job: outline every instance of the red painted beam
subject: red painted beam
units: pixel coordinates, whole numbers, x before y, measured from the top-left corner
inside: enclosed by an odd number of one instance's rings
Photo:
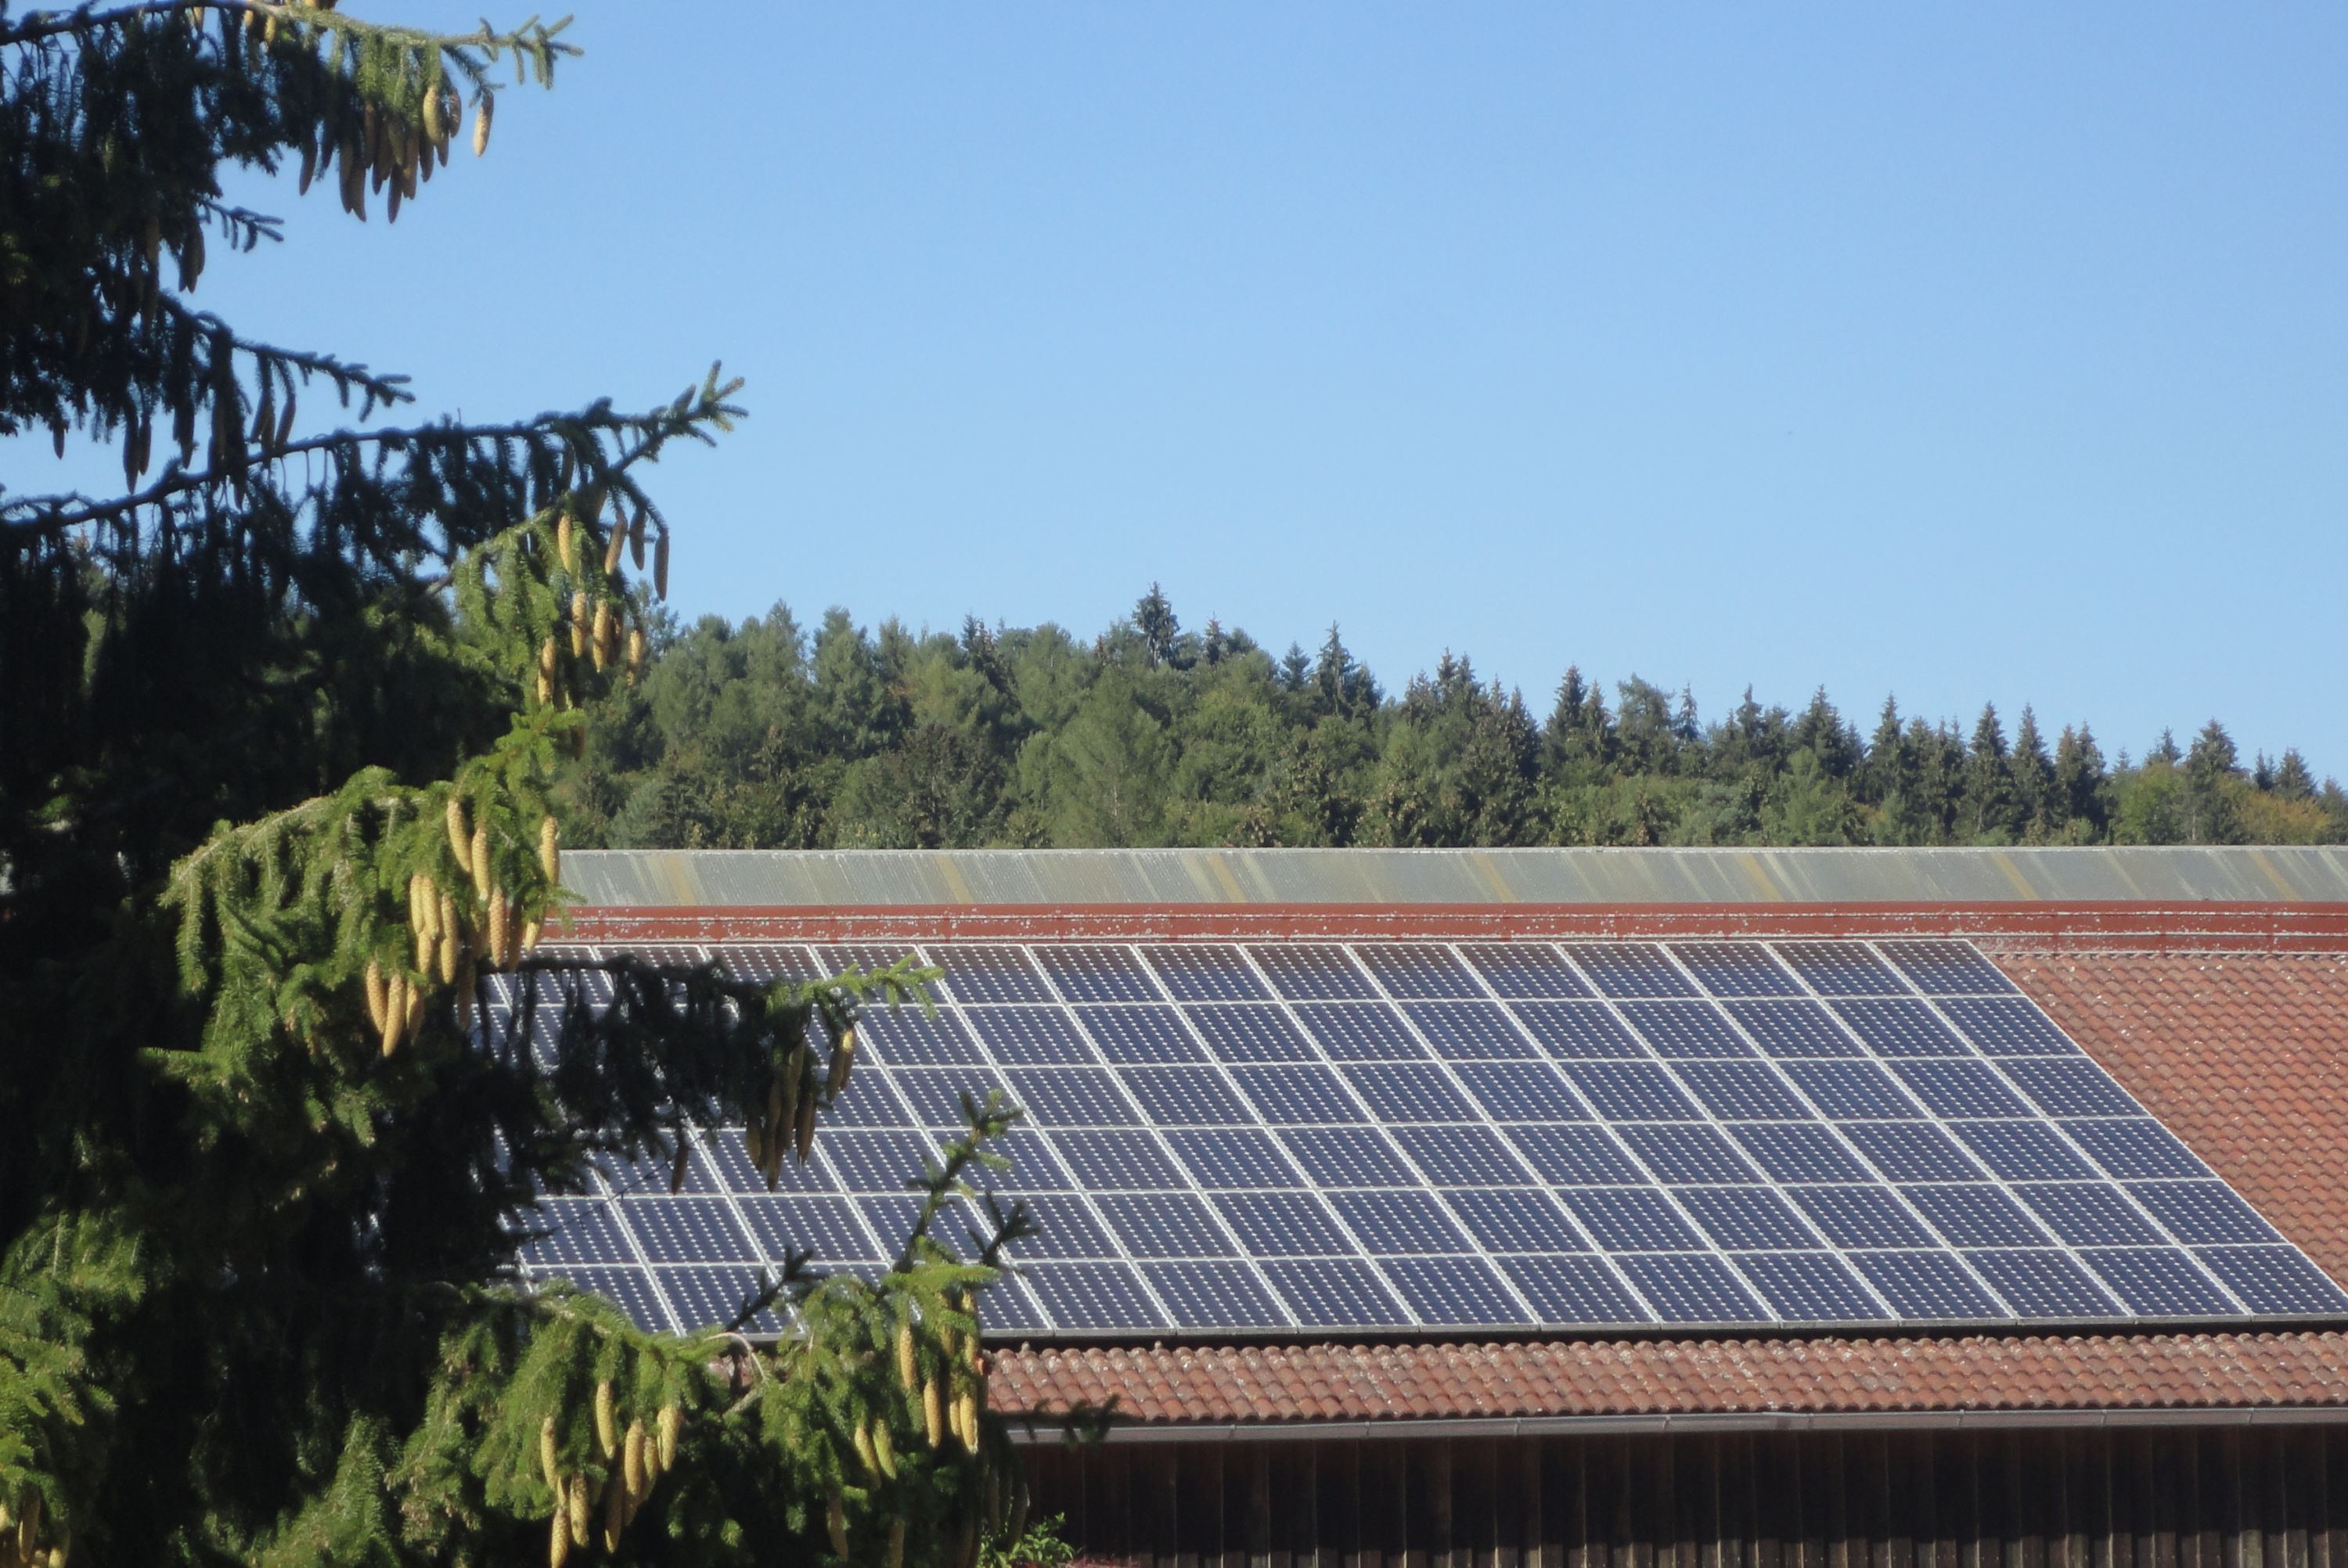
[[[959,940],[1258,940],[1407,938],[1449,940],[1815,938],[1949,936],[2037,949],[2309,952],[2348,952],[2348,905],[2085,902],[2079,903],[1777,905],[1182,905],[762,907],[580,907],[569,912],[561,933],[571,939],[603,943],[757,941],[862,942]]]

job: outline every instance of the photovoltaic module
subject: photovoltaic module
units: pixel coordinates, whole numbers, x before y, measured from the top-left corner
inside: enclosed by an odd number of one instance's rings
[[[670,1169],[609,1169],[596,1196],[550,1198],[519,1267],[609,1295],[646,1326],[683,1330],[723,1322],[789,1249],[812,1252],[818,1269],[872,1272],[895,1253],[914,1209],[905,1181],[961,1122],[960,1097],[998,1087],[1026,1112],[998,1192],[1027,1200],[1041,1230],[1015,1248],[1017,1273],[986,1296],[990,1330],[1015,1337],[1176,1332],[2121,1320],[2341,1314],[2348,1298],[1969,944],[1954,940],[1764,942],[967,944],[630,949],[667,961],[716,958],[743,979],[814,979],[913,954],[943,970],[937,1013],[867,1011],[853,1087],[829,1113],[813,1158],[770,1194],[748,1165],[738,1128],[700,1133],[682,1192],[670,1196]]]

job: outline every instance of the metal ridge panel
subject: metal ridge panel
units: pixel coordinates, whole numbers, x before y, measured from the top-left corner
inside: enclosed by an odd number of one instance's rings
[[[564,855],[566,883],[593,908],[742,908],[1357,906],[1981,905],[2065,902],[2348,905],[2348,849],[2339,846],[2162,847],[1645,849],[1619,848],[694,851],[575,851]]]

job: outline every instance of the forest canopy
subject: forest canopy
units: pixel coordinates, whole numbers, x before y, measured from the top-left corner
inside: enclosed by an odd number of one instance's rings
[[[1017,629],[968,620],[958,634],[914,633],[891,619],[870,633],[837,607],[809,633],[785,606],[743,622],[659,623],[647,675],[592,710],[597,743],[562,783],[573,842],[619,847],[1319,846],[1919,845],[2331,843],[2348,840],[2348,794],[2293,750],[2245,759],[2218,719],[2182,743],[2167,732],[2138,759],[2109,753],[2085,722],[2051,734],[2026,705],[2011,723],[1988,704],[1970,725],[1903,713],[1890,697],[1866,724],[1840,712],[1821,687],[1798,711],[1745,698],[1724,716],[1701,715],[1693,696],[1632,676],[1610,683],[1568,668],[1542,712],[1452,654],[1390,694],[1331,628],[1316,652],[1271,650],[1216,620],[1189,630],[1155,584],[1128,615],[1087,642],[1054,624]]]

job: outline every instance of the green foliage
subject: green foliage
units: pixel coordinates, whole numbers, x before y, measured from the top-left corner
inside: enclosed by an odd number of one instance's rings
[[[485,140],[492,65],[544,83],[568,47],[550,26],[440,38],[315,7],[241,3],[15,14],[0,6],[0,434],[79,432],[121,455],[127,494],[0,497],[0,1559],[229,1563],[815,1562],[837,1555],[914,1568],[965,1568],[1021,1507],[1007,1447],[983,1409],[979,1306],[1024,1213],[989,1214],[964,1247],[934,1237],[1015,1115],[990,1102],[912,1185],[925,1199],[898,1266],[877,1282],[817,1279],[795,1258],[727,1323],[684,1338],[642,1332],[607,1303],[512,1274],[539,1194],[579,1191],[599,1160],[655,1158],[681,1174],[702,1127],[746,1122],[770,1180],[849,1082],[860,1012],[922,1000],[927,972],[901,968],[780,985],[539,945],[563,903],[556,818],[590,726],[638,677],[664,580],[670,530],[641,477],[673,442],[713,440],[739,413],[717,374],[638,415],[605,404],[501,425],[368,424],[410,395],[400,378],[246,340],[191,305],[210,231],[242,247],[276,239],[275,220],[221,204],[223,165],[334,178],[346,210],[395,212],[444,167],[469,98]],[[819,692],[757,707],[809,668],[786,623],[738,660],[664,661],[662,681],[717,733],[761,736],[612,805],[663,825],[740,816],[783,835],[855,765],[899,754],[908,651],[868,641],[839,620],[818,643]],[[319,386],[357,412],[357,428],[304,426],[296,396]],[[754,1349],[739,1329],[771,1310],[791,1327],[780,1349]],[[959,724],[986,712],[983,691],[924,698]],[[828,761],[819,798],[773,783]]]
[[[1242,630],[1188,631],[1155,585],[1130,616],[1086,645],[1056,626],[914,636],[891,621],[865,632],[841,610],[828,611],[813,661],[788,609],[741,624],[660,625],[647,678],[591,709],[599,744],[560,784],[561,810],[580,842],[623,847],[967,847],[987,845],[1990,845],[2206,842],[2305,843],[2348,841],[2348,798],[2294,752],[2246,771],[2221,727],[2140,767],[2110,765],[2090,729],[2066,725],[2051,745],[2026,706],[2011,735],[1993,707],[1968,730],[1907,717],[1888,699],[1866,737],[1819,689],[1797,713],[1745,696],[1720,722],[1699,723],[1692,698],[1633,678],[1607,693],[1570,668],[1541,723],[1515,692],[1477,679],[1468,658],[1450,655],[1389,700],[1332,628],[1316,659],[1294,646],[1277,661]]]
[[[1033,1520],[1023,1532],[991,1534],[983,1544],[979,1568],[1063,1568],[1076,1558],[1076,1549],[1064,1539],[1065,1514]]]

